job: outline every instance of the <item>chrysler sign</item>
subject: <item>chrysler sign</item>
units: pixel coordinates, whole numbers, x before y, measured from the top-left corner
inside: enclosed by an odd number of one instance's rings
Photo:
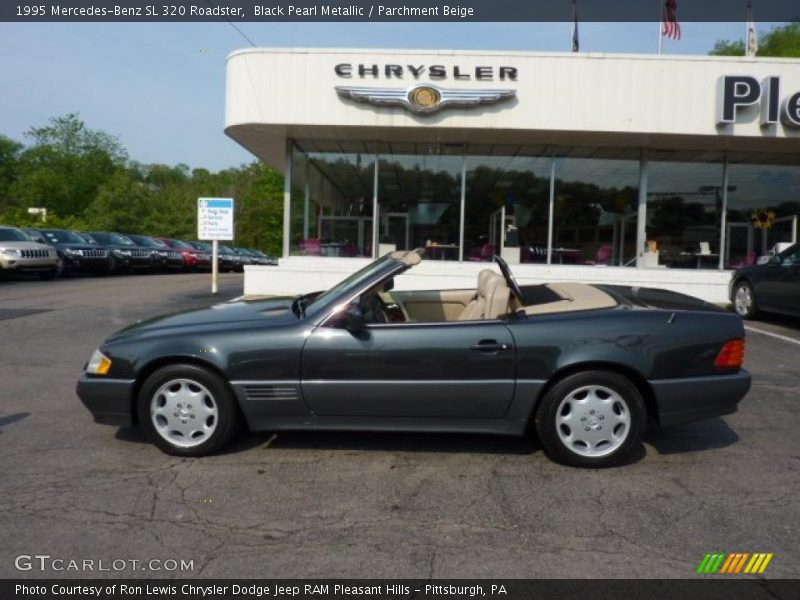
[[[719,78],[717,97],[717,124],[725,126],[737,122],[737,117],[759,112],[761,126],[765,128],[773,126],[780,121],[786,128],[800,129],[800,91],[794,92],[781,99],[781,82],[778,76],[770,76],[760,81],[753,76],[728,75]]]
[[[396,86],[336,86],[336,91],[341,97],[378,106],[396,106],[418,114],[431,114],[447,107],[472,107],[494,103],[515,97],[517,90],[505,88],[490,89],[481,87],[473,88],[449,88],[429,83],[419,83],[410,87]],[[438,81],[449,79],[460,81],[516,81],[518,72],[515,67],[501,66],[496,68],[488,66],[477,66],[471,69],[458,66],[431,65],[361,64],[341,63],[334,66],[334,71],[339,78],[350,79],[355,77],[372,79],[403,80],[407,77],[418,80],[423,77]]]

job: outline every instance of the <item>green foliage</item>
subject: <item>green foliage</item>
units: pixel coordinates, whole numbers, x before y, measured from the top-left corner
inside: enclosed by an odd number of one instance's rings
[[[784,26],[774,27],[767,33],[761,33],[759,37],[759,45],[757,56],[766,57],[791,57],[800,58],[800,22],[795,22]],[[741,56],[745,54],[745,44],[743,40],[732,41],[728,40],[719,40],[708,54],[722,56]]]
[[[32,128],[27,135],[33,142],[28,148],[0,135],[0,223],[21,226],[42,226],[41,216],[28,214],[27,208],[33,206],[48,208],[47,226],[81,230],[95,230],[163,236],[192,240],[197,237],[196,211],[198,197],[233,197],[235,201],[236,245],[255,248],[273,254],[280,254],[282,234],[283,176],[270,167],[257,162],[215,173],[203,168],[190,169],[185,163],[172,166],[128,161],[126,152],[117,139],[104,132],[88,129],[75,113],[52,119],[46,127]]]
[[[0,211],[4,210],[10,203],[10,189],[16,179],[20,152],[23,147],[23,145],[5,136],[0,135]]]

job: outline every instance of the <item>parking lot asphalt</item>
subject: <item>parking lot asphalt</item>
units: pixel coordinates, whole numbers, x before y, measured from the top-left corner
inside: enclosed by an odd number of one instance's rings
[[[706,552],[774,552],[765,577],[800,577],[800,324],[773,319],[748,325],[780,337],[750,330],[746,365],[754,375],[754,387],[736,414],[668,430],[649,431],[642,451],[629,465],[598,471],[572,469],[549,462],[535,439],[461,435],[333,433],[248,434],[222,455],[198,459],[170,458],[145,442],[137,431],[96,425],[74,394],[75,382],[93,349],[112,332],[137,319],[184,308],[211,304],[208,274],[1,282],[0,292],[0,577],[516,577],[692,577]],[[16,571],[15,556],[39,554],[68,560],[161,560],[194,561],[190,570],[52,571]],[[241,275],[222,275],[220,300],[240,295]]]

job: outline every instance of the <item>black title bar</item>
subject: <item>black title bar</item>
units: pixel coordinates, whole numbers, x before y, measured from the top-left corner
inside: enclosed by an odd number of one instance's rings
[[[569,600],[573,599],[616,600],[623,598],[646,598],[650,600],[682,600],[699,597],[709,600],[771,600],[797,597],[798,580],[769,580],[751,577],[700,576],[689,580],[449,580],[351,580],[339,579],[317,580],[236,580],[222,579],[170,580],[60,579],[0,580],[0,599],[5,600],[182,600],[478,600]]]
[[[75,21],[120,22],[247,21],[270,22],[343,22],[364,21],[387,22],[432,21],[445,22],[526,22],[571,21],[573,17],[573,0],[426,0],[387,0],[382,3],[369,0],[333,2],[301,0],[188,0],[4,0],[0,5],[0,21],[33,22],[64,22]],[[576,0],[578,16],[580,22],[656,22],[661,19],[660,4],[654,0]],[[743,22],[747,20],[746,3],[742,0],[678,0],[677,16],[678,22]],[[800,20],[800,2],[796,0],[753,0],[753,20],[760,22],[784,22]]]

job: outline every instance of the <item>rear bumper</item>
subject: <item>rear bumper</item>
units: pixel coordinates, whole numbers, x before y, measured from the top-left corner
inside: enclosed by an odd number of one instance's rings
[[[658,421],[663,426],[670,426],[728,414],[735,412],[738,404],[749,391],[751,384],[751,376],[745,369],[732,374],[675,379],[655,380],[648,381],[654,392],[658,413]]]
[[[76,393],[82,402],[92,414],[96,422],[104,424],[119,426],[129,426],[133,424],[133,398],[134,380],[111,379],[83,376],[77,382]]]

